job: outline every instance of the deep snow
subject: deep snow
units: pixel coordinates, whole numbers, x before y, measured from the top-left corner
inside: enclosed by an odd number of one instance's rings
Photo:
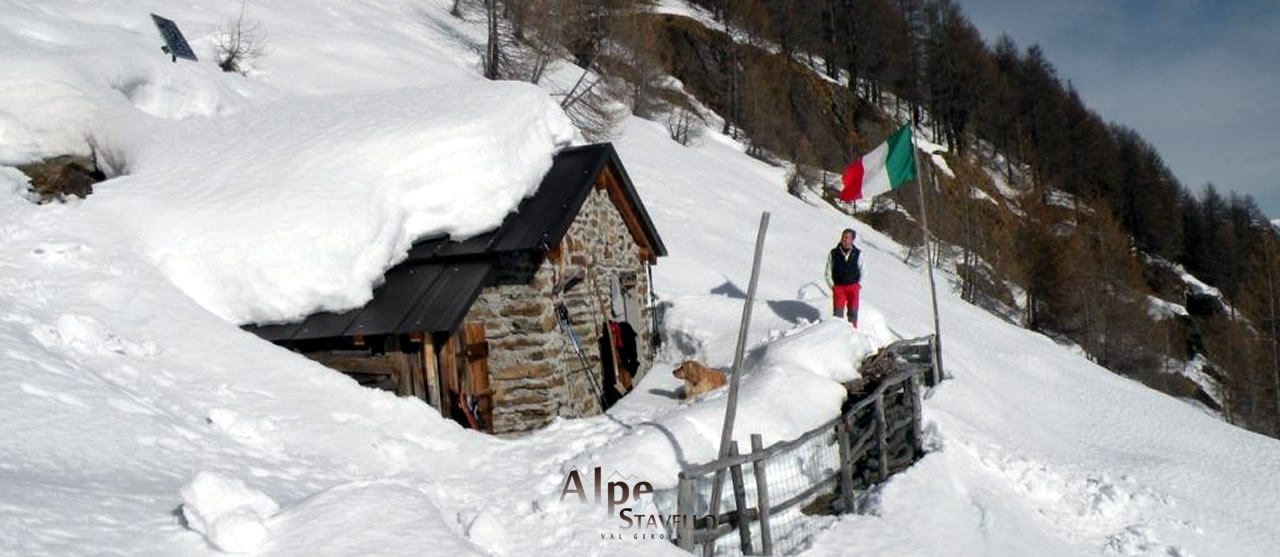
[[[449,1],[363,3],[287,0],[249,7],[270,33],[273,49],[248,80],[199,65],[173,64],[158,54],[146,8],[179,21],[203,58],[212,27],[239,9],[236,2],[191,6],[157,2],[5,2],[0,6],[0,165],[77,148],[90,130],[141,165],[83,202],[35,207],[22,196],[24,179],[13,169],[0,167],[0,374],[8,388],[0,392],[0,553],[30,555],[173,555],[253,548],[271,555],[551,555],[680,554],[662,540],[600,540],[618,524],[598,508],[558,501],[567,471],[597,466],[669,486],[679,465],[712,455],[724,393],[689,404],[676,401],[670,369],[684,356],[728,366],[760,210],[772,211],[737,436],[764,432],[767,443],[787,438],[832,416],[840,401],[836,380],[852,377],[856,359],[890,340],[931,332],[923,270],[903,263],[903,247],[840,212],[786,195],[782,171],[745,156],[741,145],[711,132],[693,149],[671,142],[660,124],[629,118],[616,144],[671,254],[655,267],[655,289],[667,303],[668,346],[647,376],[607,417],[561,421],[519,440],[494,440],[441,420],[423,404],[372,390],[239,330],[232,322],[246,316],[212,303],[164,262],[164,239],[148,224],[167,212],[201,206],[179,194],[187,177],[215,185],[217,170],[157,138],[201,140],[228,168],[275,163],[292,173],[301,160],[328,164],[328,156],[361,149],[372,165],[412,153],[397,138],[432,136],[443,123],[394,100],[414,89],[444,91],[434,106],[470,106],[471,96],[495,95],[492,107],[542,133],[527,173],[564,138],[529,87],[478,82],[471,48],[483,35],[477,19],[460,23],[447,16]],[[866,514],[843,517],[815,539],[809,553],[839,555],[1271,555],[1280,540],[1280,443],[1231,427],[1191,407],[1092,365],[1075,349],[1014,327],[943,290],[940,294],[946,368],[954,377],[928,398],[925,415],[931,453],[911,469],[866,496]],[[867,268],[861,331],[827,318],[821,257],[846,225],[857,229]],[[203,271],[251,282],[264,240],[228,228],[209,232],[222,255]],[[204,203],[266,213],[291,210],[279,198],[241,191],[254,203],[205,191]],[[296,225],[341,228],[370,214],[320,213]],[[131,214],[128,189],[143,184],[168,192]],[[300,143],[262,152],[260,135],[287,134]],[[389,193],[378,208],[408,212],[413,200]],[[491,134],[490,121],[451,117],[444,120]],[[321,236],[304,247],[323,255],[343,248]],[[172,153],[164,173],[144,163],[151,152]],[[335,173],[363,172],[354,156],[329,166]],[[470,152],[449,164],[481,163],[489,153]],[[244,312],[260,311],[254,301],[239,301]],[[131,136],[139,128],[165,134]]]

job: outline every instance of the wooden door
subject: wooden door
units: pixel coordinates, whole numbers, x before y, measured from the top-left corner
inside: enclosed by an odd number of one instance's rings
[[[480,422],[481,429],[492,433],[493,395],[490,386],[487,359],[488,361],[489,346],[486,339],[484,322],[469,322],[462,325],[462,346],[466,364],[467,384],[468,394],[474,399],[476,416]]]

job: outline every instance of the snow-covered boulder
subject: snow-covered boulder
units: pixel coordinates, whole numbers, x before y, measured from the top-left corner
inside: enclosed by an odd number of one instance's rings
[[[181,489],[183,516],[189,528],[201,534],[215,547],[225,552],[238,553],[250,553],[260,549],[268,540],[271,533],[264,521],[280,510],[278,504],[264,493],[250,488],[241,480],[230,478],[214,472],[202,471]]]

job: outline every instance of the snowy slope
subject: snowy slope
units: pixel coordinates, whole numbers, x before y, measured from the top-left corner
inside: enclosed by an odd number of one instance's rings
[[[635,392],[606,417],[559,422],[522,440],[504,441],[464,431],[420,403],[373,391],[237,329],[235,312],[216,309],[157,256],[144,212],[129,221],[129,188],[145,184],[174,194],[147,200],[147,214],[188,206],[174,181],[215,171],[175,149],[173,166],[151,175],[144,166],[79,204],[34,206],[20,196],[24,181],[14,169],[0,167],[0,377],[9,388],[0,391],[0,555],[201,555],[242,548],[283,555],[634,555],[680,554],[663,540],[600,540],[617,525],[596,508],[558,502],[566,471],[599,465],[667,485],[681,459],[694,463],[711,455],[723,394],[689,405],[672,399],[671,366],[690,354],[714,366],[728,366],[760,210],[773,212],[753,327],[738,436],[759,431],[775,442],[828,418],[840,402],[834,380],[851,378],[855,359],[887,341],[931,332],[922,270],[902,264],[902,246],[830,208],[786,195],[782,171],[745,156],[741,146],[711,132],[696,149],[675,144],[658,124],[630,118],[617,143],[623,160],[672,254],[655,267],[655,289],[672,306],[667,319],[670,346]],[[946,367],[953,376],[925,404],[932,454],[868,498],[868,514],[844,517],[815,541],[810,553],[838,555],[1271,555],[1280,541],[1280,443],[1223,424],[1183,404],[1090,364],[1076,352],[1006,323],[940,291]],[[235,124],[251,113],[277,131],[298,123],[301,138],[317,134],[311,116],[337,131],[321,150],[346,142],[375,160],[408,155],[394,139],[439,129],[411,127],[417,109],[393,101],[409,87],[477,88],[470,46],[481,34],[477,20],[459,23],[447,16],[448,1],[362,3],[281,1],[250,8],[272,35],[273,52],[248,80],[207,67],[135,60],[157,48],[145,7],[178,20],[202,56],[211,28],[239,9],[236,1],[187,7],[160,2],[34,3],[0,1],[0,165],[83,145],[84,130],[99,130],[136,158],[165,145],[132,134],[134,120],[165,119],[146,130],[229,130],[202,140],[231,164],[298,163],[281,152],[237,147]],[[820,278],[823,255],[846,225],[857,229],[866,267],[862,331],[824,319],[827,297]],[[207,269],[245,271],[262,238],[212,234],[232,260]],[[355,97],[379,108],[371,121],[330,108]],[[382,208],[405,211],[413,202],[391,194]],[[315,241],[316,253],[341,253],[340,242]],[[138,82],[133,98],[111,85],[131,79]],[[497,103],[536,104],[521,91]],[[337,224],[359,216],[320,214],[318,220]],[[55,115],[59,126],[43,127],[36,113]],[[554,147],[557,132],[538,143]]]

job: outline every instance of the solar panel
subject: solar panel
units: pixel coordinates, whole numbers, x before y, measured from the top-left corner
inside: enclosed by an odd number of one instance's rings
[[[150,14],[159,32],[166,44],[162,49],[166,53],[170,54],[175,62],[177,58],[182,58],[194,61],[198,61],[195,54],[174,21],[154,14]]]

